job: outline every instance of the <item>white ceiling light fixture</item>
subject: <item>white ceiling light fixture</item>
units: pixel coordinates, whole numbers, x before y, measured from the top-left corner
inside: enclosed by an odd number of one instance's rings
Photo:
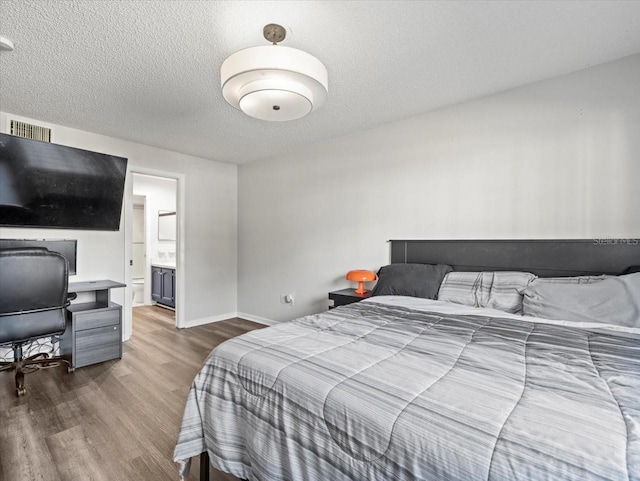
[[[234,53],[225,60],[221,67],[221,81],[223,96],[228,103],[252,117],[268,121],[288,121],[298,119],[319,108],[327,98],[328,90],[328,74],[325,66],[315,57],[303,51],[277,45],[286,37],[286,31],[281,25],[269,24],[264,27],[263,36],[274,45],[247,48]]]

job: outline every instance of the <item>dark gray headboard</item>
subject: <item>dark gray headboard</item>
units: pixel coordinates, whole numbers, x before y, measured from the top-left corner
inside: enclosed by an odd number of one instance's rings
[[[539,240],[391,240],[391,263],[449,264],[457,271],[492,271],[505,270],[530,272],[542,277],[606,274],[620,275],[633,266],[640,266],[640,239],[624,239]]]

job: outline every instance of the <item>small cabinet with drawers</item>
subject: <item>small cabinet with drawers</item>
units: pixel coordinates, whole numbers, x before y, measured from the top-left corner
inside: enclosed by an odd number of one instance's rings
[[[73,369],[90,365],[122,357],[122,309],[120,305],[109,301],[109,289],[115,287],[124,287],[124,284],[116,283],[112,281],[93,282],[70,284],[69,292],[86,292],[91,290],[95,291],[95,301],[75,303],[67,306],[67,327],[60,339],[60,353],[70,360]]]

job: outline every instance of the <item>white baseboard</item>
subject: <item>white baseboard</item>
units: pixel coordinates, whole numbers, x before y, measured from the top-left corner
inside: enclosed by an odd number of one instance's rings
[[[262,324],[270,326],[273,325],[278,324],[278,321],[273,320],[266,318],[250,314],[241,312],[238,312],[236,317],[237,317]]]
[[[229,313],[192,320],[185,323],[181,328],[189,328],[203,325],[217,322],[234,318],[240,318],[266,325],[272,325],[277,324],[277,321],[245,313],[237,312],[231,312]]]
[[[211,323],[213,323],[238,317],[236,312],[231,312],[229,313],[207,317],[193,320],[185,322],[182,328],[189,328]]]

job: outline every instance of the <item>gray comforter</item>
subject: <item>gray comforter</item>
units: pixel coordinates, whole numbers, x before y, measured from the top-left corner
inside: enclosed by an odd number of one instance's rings
[[[236,337],[215,348],[194,381],[188,399],[175,456],[183,475],[188,471],[188,459],[207,449],[213,465],[238,477],[253,480],[463,480],[640,480],[640,339],[561,326],[479,316],[439,314],[362,302]]]

